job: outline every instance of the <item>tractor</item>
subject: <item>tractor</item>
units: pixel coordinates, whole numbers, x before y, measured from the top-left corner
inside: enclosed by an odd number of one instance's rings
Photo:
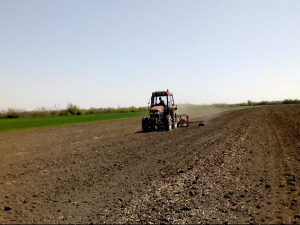
[[[167,131],[170,131],[173,127],[173,129],[177,128],[179,122],[179,118],[176,114],[177,106],[174,102],[173,93],[171,92],[167,89],[166,91],[156,91],[152,93],[151,100],[151,104],[149,108],[149,116],[147,117],[143,117],[142,120],[142,128],[143,132],[153,131],[159,129],[163,129]]]

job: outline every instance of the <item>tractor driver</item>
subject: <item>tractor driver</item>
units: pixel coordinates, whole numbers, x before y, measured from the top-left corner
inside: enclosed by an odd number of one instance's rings
[[[163,101],[161,97],[159,97],[160,103],[159,101],[159,105],[161,105],[165,107],[166,106],[164,101]]]

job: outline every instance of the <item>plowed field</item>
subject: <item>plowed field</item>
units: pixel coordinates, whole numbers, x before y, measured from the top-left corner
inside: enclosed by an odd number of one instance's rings
[[[141,118],[127,119],[39,129],[0,133],[0,223],[158,223],[300,223],[300,105],[289,106],[276,106],[254,107],[215,114],[193,119],[205,119],[206,125],[199,128],[196,123],[184,128],[178,128],[170,132],[160,131],[141,133]]]

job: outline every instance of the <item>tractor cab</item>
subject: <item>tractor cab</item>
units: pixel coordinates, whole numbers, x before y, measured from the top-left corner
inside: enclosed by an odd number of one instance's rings
[[[152,111],[153,112],[164,112],[165,114],[169,114],[171,109],[175,106],[174,104],[173,93],[168,90],[166,91],[157,91],[152,93],[150,111],[150,115]]]

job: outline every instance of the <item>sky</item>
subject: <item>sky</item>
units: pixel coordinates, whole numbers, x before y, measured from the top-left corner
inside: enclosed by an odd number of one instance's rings
[[[294,0],[0,0],[0,110],[14,109],[33,110],[43,107],[50,109],[64,109],[69,102],[83,108],[146,106],[153,91],[170,89],[174,94],[175,103],[183,104],[237,103],[251,101],[266,101],[290,99],[300,99],[300,0]]]

